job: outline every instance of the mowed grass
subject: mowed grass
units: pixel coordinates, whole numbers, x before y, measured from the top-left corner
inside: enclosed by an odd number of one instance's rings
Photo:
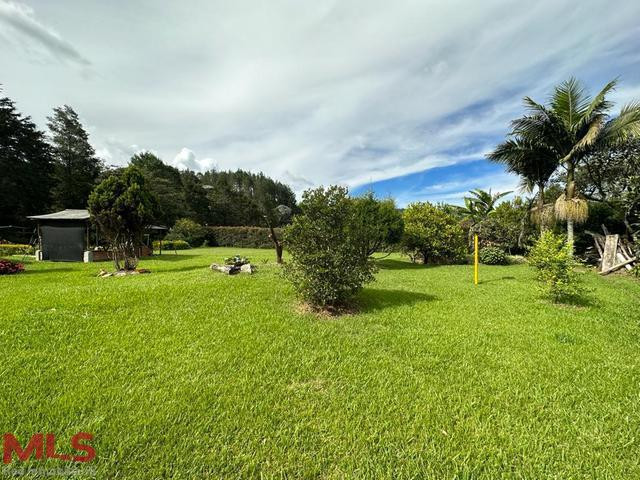
[[[67,440],[79,430],[94,433],[97,459],[78,469],[101,478],[432,478],[621,479],[640,478],[640,283],[627,278],[586,273],[583,280],[591,290],[579,305],[556,306],[538,297],[531,269],[525,265],[481,268],[481,284],[474,288],[470,266],[425,267],[411,264],[398,256],[383,261],[376,280],[359,295],[360,313],[335,318],[300,313],[291,287],[282,281],[272,251],[210,248],[170,253],[140,263],[154,273],[123,278],[95,278],[97,270],[110,264],[28,263],[24,274],[0,277],[0,429],[15,433],[23,443],[35,432],[55,432],[62,452],[71,451]],[[246,255],[258,264],[258,274],[229,277],[209,270],[207,265],[237,252]],[[29,467],[50,468],[64,466],[64,461],[30,462]]]

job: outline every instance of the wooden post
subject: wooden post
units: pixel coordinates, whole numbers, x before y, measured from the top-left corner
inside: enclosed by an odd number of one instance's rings
[[[476,233],[474,236],[474,284],[478,286],[478,236]]]
[[[607,271],[616,264],[617,260],[617,252],[619,240],[619,235],[606,235],[605,245],[603,251],[602,259],[601,272]]]

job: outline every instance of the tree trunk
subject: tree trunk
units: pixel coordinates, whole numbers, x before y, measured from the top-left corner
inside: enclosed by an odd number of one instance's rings
[[[574,221],[572,220],[567,220],[567,240],[568,242],[571,246],[572,251],[573,251],[574,233]]]
[[[544,184],[539,184],[539,192],[537,201],[537,205],[539,222],[540,234],[542,235],[546,229],[546,226],[544,220]]]
[[[278,264],[282,264],[283,262],[282,258],[283,248],[279,241],[277,237],[274,229],[270,223],[269,224],[270,234],[269,236],[273,242],[275,247],[276,253],[276,261]]]
[[[572,162],[567,167],[567,181],[565,193],[565,201],[573,200],[575,193],[575,178],[574,176],[575,168]],[[574,231],[574,223],[573,219],[567,219],[567,240],[571,247],[573,253]]]

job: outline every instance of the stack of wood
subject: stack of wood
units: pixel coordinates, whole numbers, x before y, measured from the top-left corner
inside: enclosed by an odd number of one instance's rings
[[[606,275],[622,268],[630,270],[639,262],[637,258],[633,253],[633,249],[630,242],[616,234],[611,236],[604,225],[602,226],[605,235],[588,231],[586,232],[593,237],[596,249],[599,255],[600,275]]]

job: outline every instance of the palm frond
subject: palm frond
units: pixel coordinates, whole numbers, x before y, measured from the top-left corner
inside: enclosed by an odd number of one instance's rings
[[[587,120],[594,115],[600,115],[605,114],[613,107],[613,103],[607,100],[606,99],[606,95],[615,89],[615,88],[619,80],[615,79],[605,85],[599,93],[595,96],[586,110],[584,115],[586,120]]]
[[[602,130],[602,142],[608,144],[616,144],[624,141],[633,136],[640,136],[640,101],[635,101],[624,106],[618,116],[606,122]]]
[[[551,108],[555,115],[561,119],[567,131],[574,132],[584,116],[589,106],[590,102],[584,88],[576,78],[572,77],[556,87],[551,98]]]

